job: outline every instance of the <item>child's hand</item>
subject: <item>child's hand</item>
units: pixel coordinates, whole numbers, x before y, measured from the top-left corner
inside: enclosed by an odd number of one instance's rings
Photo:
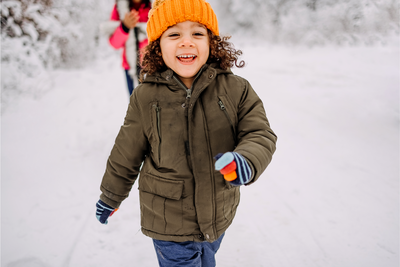
[[[108,222],[107,218],[111,216],[119,209],[115,209],[104,203],[103,201],[99,200],[96,204],[97,209],[96,212],[96,218],[103,224],[107,224]]]
[[[139,14],[136,10],[132,10],[131,12],[125,14],[125,16],[122,22],[127,28],[131,29],[135,27],[139,20]]]
[[[218,161],[215,162],[215,169],[221,172],[224,176],[224,178],[232,184],[238,186],[246,184],[251,180],[252,176],[252,172],[250,167],[246,160],[243,156],[238,153],[234,152],[227,152],[223,154],[219,154],[214,158]]]

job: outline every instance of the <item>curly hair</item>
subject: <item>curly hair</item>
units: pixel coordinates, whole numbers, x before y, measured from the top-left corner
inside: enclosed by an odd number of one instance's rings
[[[245,66],[245,63],[242,59],[238,64],[238,58],[242,55],[242,51],[234,48],[233,44],[227,41],[232,37],[228,36],[222,37],[215,35],[208,29],[208,35],[209,39],[210,49],[209,57],[206,64],[217,63],[220,68],[225,70],[231,67],[237,66],[235,67],[241,68]],[[162,72],[168,68],[164,62],[161,51],[160,40],[161,37],[156,40],[150,43],[145,49],[142,64],[142,70],[140,74],[140,81],[144,81],[144,75],[151,75],[157,72]]]

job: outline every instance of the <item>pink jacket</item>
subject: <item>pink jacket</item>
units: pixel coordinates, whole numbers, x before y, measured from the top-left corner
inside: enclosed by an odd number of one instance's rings
[[[126,58],[126,53],[125,44],[128,38],[129,34],[124,32],[122,28],[122,26],[119,26],[111,36],[110,35],[109,41],[111,45],[112,46],[116,49],[119,49],[123,47],[123,51],[122,60],[123,60],[122,65],[125,70],[129,70],[131,68],[130,67]],[[145,8],[144,3],[138,10],[140,18],[139,17],[139,22],[147,22],[148,18],[148,13],[150,9],[151,8]],[[116,5],[115,4],[111,14],[111,20],[118,21],[120,20]],[[140,42],[139,43],[139,51],[143,51],[144,47],[148,44],[148,40],[146,39]],[[141,54],[141,59],[142,57],[142,52]]]

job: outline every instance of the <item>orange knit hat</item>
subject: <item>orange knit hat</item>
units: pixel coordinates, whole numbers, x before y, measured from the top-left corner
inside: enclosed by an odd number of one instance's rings
[[[169,27],[181,22],[188,21],[198,22],[204,25],[216,35],[219,35],[218,24],[216,16],[209,3],[202,0],[155,0],[152,5],[152,9],[149,12],[149,19],[147,23],[147,33],[149,42],[154,41],[160,37]]]

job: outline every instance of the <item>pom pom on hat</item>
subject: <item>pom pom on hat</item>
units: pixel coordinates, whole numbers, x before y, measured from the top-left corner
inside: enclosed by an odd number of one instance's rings
[[[203,0],[155,0],[152,5],[152,8],[149,13],[149,19],[147,23],[147,34],[150,42],[154,41],[160,37],[169,27],[181,22],[188,21],[198,22],[204,25],[216,35],[219,35],[218,22],[215,14],[209,3]]]

